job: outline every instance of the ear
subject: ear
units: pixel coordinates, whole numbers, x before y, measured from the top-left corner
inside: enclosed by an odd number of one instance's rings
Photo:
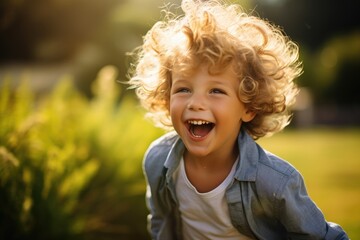
[[[250,122],[256,115],[256,113],[252,111],[248,110],[246,110],[241,119],[242,119],[243,122]]]

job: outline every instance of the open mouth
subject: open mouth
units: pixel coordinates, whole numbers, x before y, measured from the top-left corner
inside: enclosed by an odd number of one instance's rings
[[[214,123],[202,120],[190,120],[186,123],[188,123],[188,129],[192,136],[196,138],[201,138],[207,136],[214,127],[215,125]]]

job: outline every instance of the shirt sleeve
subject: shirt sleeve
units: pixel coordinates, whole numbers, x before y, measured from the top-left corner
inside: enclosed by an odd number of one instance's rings
[[[147,225],[148,231],[152,239],[157,239],[162,225],[163,225],[164,218],[158,203],[158,197],[157,193],[159,185],[158,171],[163,167],[159,164],[156,164],[161,161],[154,161],[154,159],[158,159],[157,154],[160,151],[156,151],[156,145],[152,144],[145,153],[143,161],[143,171],[145,178],[147,186],[146,191],[146,204],[149,211],[147,218]]]
[[[149,213],[147,217],[148,225],[148,232],[150,233],[151,237],[151,239],[156,239],[162,225],[163,218],[156,210],[152,197],[150,186],[148,184],[146,194],[146,203],[150,213]]]
[[[294,171],[279,191],[277,201],[277,210],[280,221],[285,228],[289,239],[324,239],[329,240],[334,239],[349,239],[345,232],[339,225],[332,223],[326,221],[322,212],[310,198],[307,192],[302,176],[296,171]]]

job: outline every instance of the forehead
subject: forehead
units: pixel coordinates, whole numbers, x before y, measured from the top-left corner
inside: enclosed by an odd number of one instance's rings
[[[210,64],[197,64],[185,66],[181,64],[177,65],[174,65],[172,70],[171,72],[172,78],[177,77],[188,77],[192,76],[196,74],[204,74],[215,77],[220,75],[220,77],[225,75],[233,77],[237,77],[238,73],[234,67],[232,63],[226,66],[214,66]]]
[[[172,82],[173,84],[185,82],[200,81],[203,83],[207,82],[216,84],[227,85],[231,85],[235,87],[239,86],[239,79],[237,74],[232,66],[228,66],[221,70],[212,68],[208,65],[201,65],[196,68],[192,68],[191,70],[184,71],[180,71],[176,70],[172,72]]]

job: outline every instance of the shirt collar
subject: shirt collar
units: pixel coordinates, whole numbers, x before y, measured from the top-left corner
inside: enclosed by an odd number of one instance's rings
[[[175,170],[176,170],[179,165],[181,158],[183,155],[185,148],[185,147],[182,141],[179,136],[178,136],[176,140],[172,146],[170,150],[166,160],[164,164],[165,168],[169,169],[168,170],[166,174],[166,178],[169,183],[171,179]]]
[[[243,129],[242,129],[238,137],[238,146],[240,154],[240,160],[235,174],[235,178],[240,181],[255,181],[256,179],[258,160],[259,162],[259,155],[258,146],[249,134]]]

